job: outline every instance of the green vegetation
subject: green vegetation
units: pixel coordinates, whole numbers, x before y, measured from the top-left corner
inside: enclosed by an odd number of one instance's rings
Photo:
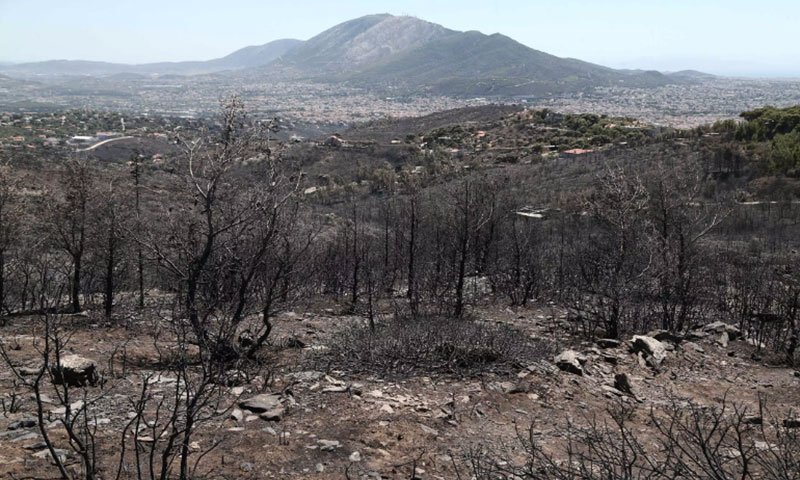
[[[647,140],[655,131],[652,127],[641,124],[631,119],[591,114],[562,114],[545,109],[541,110],[531,110],[525,109],[490,124],[455,125],[436,129],[426,134],[424,138],[428,145],[446,148],[465,148],[488,152],[506,151],[505,157],[501,156],[497,159],[508,157],[511,152],[515,158],[524,158],[550,152],[556,152],[574,149],[599,149],[617,144],[641,143]]]
[[[796,177],[800,172],[800,105],[786,108],[766,107],[744,112],[740,116],[745,120],[738,123],[732,120],[717,122],[712,129],[718,133],[734,138],[749,155],[753,159],[759,161],[762,172],[768,175],[773,174],[780,174]]]
[[[740,124],[736,132],[736,138],[740,140],[761,142],[764,141],[769,141],[780,135],[789,134],[793,132],[800,132],[800,105],[781,109],[773,107],[766,107],[742,113],[741,117],[745,119],[745,122]]]

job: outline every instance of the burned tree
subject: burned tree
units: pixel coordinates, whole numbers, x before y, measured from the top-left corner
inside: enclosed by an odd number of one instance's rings
[[[81,285],[83,270],[84,255],[86,247],[87,231],[90,220],[91,197],[93,185],[92,174],[87,163],[80,160],[74,159],[66,162],[61,179],[61,192],[56,193],[50,213],[50,220],[57,246],[68,254],[71,262],[71,271],[69,285],[70,312],[81,312]]]
[[[571,290],[571,304],[579,315],[590,320],[591,328],[602,327],[604,335],[617,339],[624,330],[632,328],[641,307],[641,297],[646,274],[651,265],[651,255],[646,246],[645,237],[647,229],[645,215],[649,200],[648,192],[638,177],[617,166],[608,166],[603,175],[598,176],[596,190],[586,198],[584,207],[588,214],[581,222],[583,231],[580,245],[573,254],[577,270],[573,275]]]
[[[181,307],[179,314],[186,318],[198,343],[213,352],[214,357],[233,359],[241,355],[234,341],[238,326],[253,309],[259,292],[266,288],[271,293],[261,297],[260,313],[267,312],[262,330],[255,345],[248,346],[249,355],[262,344],[271,329],[269,321],[278,284],[291,274],[291,261],[276,271],[270,269],[277,254],[284,251],[281,246],[289,245],[296,251],[293,239],[287,240],[288,228],[296,219],[291,217],[298,180],[291,181],[283,172],[279,161],[273,156],[265,132],[247,119],[242,102],[234,98],[224,102],[218,130],[193,139],[182,139],[186,172],[180,207],[163,212],[162,231],[151,231],[137,239],[159,265],[178,281]]]
[[[6,165],[0,165],[0,317],[2,317],[7,309],[6,296],[6,269],[8,254],[10,249],[19,230],[19,210],[13,203],[14,197],[15,182],[11,176],[11,168]]]

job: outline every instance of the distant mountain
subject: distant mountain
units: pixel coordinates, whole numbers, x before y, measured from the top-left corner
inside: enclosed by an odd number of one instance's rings
[[[0,72],[10,75],[68,75],[113,76],[117,79],[136,79],[135,75],[195,75],[222,72],[254,78],[267,77],[279,80],[301,79],[322,82],[341,82],[365,87],[460,96],[516,96],[557,94],[580,91],[600,86],[654,87],[672,83],[695,83],[707,79],[704,73],[690,71],[665,74],[656,71],[618,70],[573,59],[557,57],[528,47],[500,34],[487,35],[476,31],[459,32],[414,17],[379,14],[366,16],[339,24],[306,41],[280,40],[259,46],[246,47],[221,58],[202,62],[184,62],[131,65],[97,62],[57,60],[0,67]]]
[[[672,78],[699,81],[704,81],[713,79],[718,77],[714,75],[694,70],[681,70],[683,71],[671,72],[666,74]]]
[[[284,55],[288,52],[303,44],[303,41],[295,39],[283,39],[270,42],[263,45],[245,47],[221,58],[202,63],[220,68],[229,69],[237,69],[255,67],[266,65]]]
[[[345,81],[372,87],[389,86],[446,95],[534,95],[569,92],[599,86],[622,85],[636,87],[656,86],[689,80],[682,77],[669,77],[656,71],[620,71],[574,59],[560,58],[530,48],[500,34],[486,35],[477,31],[459,32],[412,17],[397,17],[385,14],[367,16],[340,24],[322,33],[287,53],[281,60],[261,68],[266,71],[288,68],[309,78],[325,81]]]
[[[98,76],[107,75],[129,71],[134,68],[134,66],[104,62],[76,60],[51,60],[49,61],[37,62],[17,64],[9,66],[1,66],[0,70],[7,75],[81,75]]]
[[[132,65],[115,63],[74,60],[57,60],[7,65],[0,65],[0,71],[8,75],[59,75],[104,76],[127,74],[138,74],[142,75],[159,74],[193,75],[211,73],[229,70],[236,70],[257,67],[274,61],[304,42],[299,40],[289,39],[282,39],[258,46],[245,47],[221,58],[205,61],[167,62]]]
[[[171,62],[136,65],[135,73],[193,75],[211,73],[229,70],[239,70],[267,65],[303,43],[302,41],[293,39],[282,39],[258,46],[247,46],[224,57],[207,61],[185,62]]]

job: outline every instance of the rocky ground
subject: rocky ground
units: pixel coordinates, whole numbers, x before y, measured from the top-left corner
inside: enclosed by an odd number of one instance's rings
[[[214,445],[220,444],[204,456],[198,471],[210,478],[407,478],[432,479],[471,478],[464,456],[480,447],[515,452],[517,433],[531,431],[542,443],[555,445],[564,438],[567,421],[579,422],[603,415],[609,406],[622,402],[643,413],[633,418],[644,428],[649,410],[666,408],[674,402],[689,401],[704,405],[718,405],[724,400],[748,406],[756,414],[760,400],[768,403],[770,416],[791,426],[800,405],[800,372],[770,364],[735,327],[716,323],[681,338],[658,332],[621,341],[583,341],[570,336],[565,313],[550,307],[518,310],[492,308],[477,312],[479,317],[513,326],[528,335],[549,340],[555,354],[513,370],[495,369],[465,376],[421,373],[409,376],[379,376],[336,369],[327,365],[323,353],[335,330],[361,319],[334,315],[331,310],[283,314],[276,323],[274,345],[270,347],[270,366],[227,386],[219,416],[202,425],[191,445],[194,459]],[[119,458],[122,430],[132,417],[143,373],[155,375],[148,380],[153,390],[168,392],[178,379],[158,374],[156,349],[145,321],[132,319],[124,326],[101,326],[90,316],[69,319],[74,325],[68,353],[92,360],[101,380],[88,389],[87,399],[101,397],[91,404],[91,423],[96,425],[102,478],[115,478],[116,465],[103,459]],[[5,412],[0,421],[0,477],[56,477],[37,425],[36,404],[5,364],[0,370],[0,388]],[[11,360],[26,376],[36,373],[38,319],[17,317],[0,329],[0,338]],[[44,420],[68,465],[75,463],[57,419],[65,413],[52,392],[44,392]],[[155,441],[143,428],[136,438],[142,449]]]

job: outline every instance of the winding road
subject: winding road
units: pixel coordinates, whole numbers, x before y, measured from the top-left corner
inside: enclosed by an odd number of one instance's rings
[[[118,137],[105,140],[102,141],[84,149],[76,149],[77,152],[85,152],[93,150],[103,145],[120,140],[131,139],[136,138],[132,136],[125,136],[123,137]]]

